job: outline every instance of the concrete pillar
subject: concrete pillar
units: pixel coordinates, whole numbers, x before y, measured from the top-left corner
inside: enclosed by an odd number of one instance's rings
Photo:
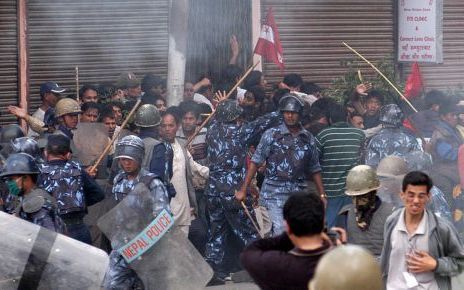
[[[183,92],[185,77],[186,57],[188,30],[188,22],[189,0],[170,0],[169,19],[169,40],[168,63],[168,68],[167,87],[168,93],[167,102],[168,106],[177,105],[183,100]]]
[[[254,50],[255,47],[257,42],[260,35],[261,27],[261,0],[252,0],[252,22],[251,20],[252,26],[252,45],[253,43],[252,49]],[[262,71],[262,57],[259,55],[254,54],[253,57],[253,63],[258,63],[256,62],[261,61],[255,69],[256,70]]]

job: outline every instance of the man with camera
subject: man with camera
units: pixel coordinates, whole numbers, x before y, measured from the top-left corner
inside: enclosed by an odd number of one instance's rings
[[[333,228],[328,234],[324,233],[324,221],[325,211],[323,202],[319,196],[314,193],[301,192],[292,193],[286,202],[283,209],[283,216],[285,228],[285,233],[275,237],[258,240],[249,245],[242,253],[240,258],[244,267],[261,289],[307,289],[308,281],[312,278],[319,259],[335,245],[346,243],[346,236],[344,230],[339,228]]]

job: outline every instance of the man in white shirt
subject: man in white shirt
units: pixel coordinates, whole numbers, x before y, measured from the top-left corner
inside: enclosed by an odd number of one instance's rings
[[[433,185],[432,180],[425,173],[414,171],[407,174],[403,180],[401,196],[404,206],[390,215],[385,224],[384,235],[385,240],[381,258],[381,265],[387,290],[408,289],[446,290],[451,289],[451,281],[450,277],[458,275],[464,269],[464,247],[453,224],[425,209],[430,198],[430,190]]]
[[[45,82],[40,87],[40,95],[42,103],[36,111],[31,115],[39,120],[44,121],[45,112],[50,108],[54,108],[59,99],[61,95],[65,90],[65,89],[61,87],[55,82]],[[29,128],[28,136],[33,137],[38,137],[39,133],[36,132]]]
[[[180,125],[179,117],[169,110],[162,116],[160,132],[163,139],[171,144],[173,151],[173,173],[171,182],[175,189],[176,195],[171,200],[170,204],[177,226],[180,227],[187,237],[192,220],[196,218],[196,211],[197,207],[196,203],[195,192],[191,180],[193,172],[202,177],[207,179],[209,175],[209,168],[196,163],[189,152],[180,144],[176,138],[176,134]]]

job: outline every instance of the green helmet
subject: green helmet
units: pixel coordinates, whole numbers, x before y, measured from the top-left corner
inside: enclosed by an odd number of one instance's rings
[[[381,160],[377,168],[377,175],[383,177],[397,177],[402,176],[408,173],[408,167],[406,162],[401,158],[397,156],[392,155],[386,157]]]
[[[152,104],[144,104],[136,111],[135,118],[134,122],[136,126],[141,127],[154,127],[159,125],[161,121],[161,116],[158,109]]]
[[[377,175],[374,169],[369,166],[365,165],[358,165],[350,170],[346,179],[346,194],[350,196],[356,196],[365,194],[377,189],[381,186]]]
[[[69,114],[77,114],[82,113],[79,103],[75,100],[70,98],[63,98],[57,102],[55,109],[55,115],[57,118]]]
[[[366,250],[359,246],[351,245],[340,246],[331,251],[323,256],[319,262],[316,269],[315,274],[309,285],[309,290],[345,290],[349,289],[358,290],[381,290],[383,286],[380,267],[373,256]],[[337,273],[334,275],[334,269],[337,269]]]

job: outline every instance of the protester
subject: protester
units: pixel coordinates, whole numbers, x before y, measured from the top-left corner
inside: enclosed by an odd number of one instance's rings
[[[88,102],[84,102],[81,106],[81,110],[82,112],[80,122],[89,122],[93,123],[98,121],[100,110],[100,106],[96,102],[90,101]]]
[[[197,207],[195,191],[192,182],[192,172],[195,172],[204,179],[208,178],[209,171],[208,167],[203,166],[195,162],[190,154],[185,147],[180,144],[176,138],[176,134],[180,126],[180,121],[176,114],[168,111],[162,116],[160,132],[163,140],[171,145],[173,151],[172,168],[172,172],[171,182],[174,187],[176,194],[171,200],[170,205],[176,221],[176,226],[180,227],[187,237],[192,219],[197,215]]]
[[[424,138],[431,138],[436,126],[440,120],[439,110],[441,106],[446,103],[447,97],[444,93],[438,90],[431,90],[425,94],[424,99],[424,103],[426,110],[420,111],[412,115],[410,118],[413,125],[420,133]]]
[[[433,185],[432,181],[428,175],[418,171],[414,171],[407,174],[403,180],[401,198],[404,204],[404,208],[397,209],[386,221],[384,234],[385,240],[381,258],[381,263],[386,289],[407,289],[413,287],[428,289],[439,289],[444,290],[451,289],[451,277],[459,274],[464,266],[464,247],[455,229],[449,222],[426,209],[427,204],[430,199],[430,191]]]
[[[89,103],[87,102],[97,103],[98,101],[98,94],[97,89],[95,86],[86,84],[88,85],[86,85],[82,86],[79,91],[79,98],[82,103]]]
[[[347,123],[347,112],[341,105],[333,105],[328,112],[329,122],[330,126],[319,133],[316,137],[316,142],[321,168],[321,174],[325,192],[327,196],[326,222],[329,227],[333,226],[337,215],[343,206],[351,202],[350,198],[345,195],[345,181],[349,170],[360,163],[361,153],[361,149],[364,143],[364,133],[359,128],[354,128]]]
[[[343,207],[340,211],[337,220],[336,225],[346,230],[349,243],[361,246],[369,250],[372,255],[379,257],[381,253],[383,245],[383,230],[386,219],[392,212],[394,208],[393,205],[383,201],[377,196],[377,191],[380,187],[380,183],[375,171],[367,165],[358,165],[350,170],[346,180],[346,195],[352,198],[352,203]]]
[[[432,136],[431,143],[432,156],[434,161],[434,169],[432,175],[438,187],[442,189],[447,196],[451,195],[454,187],[460,183],[457,164],[459,147],[463,144],[463,140],[460,135],[456,127],[458,123],[456,109],[457,109],[455,105],[451,103],[448,103],[441,105],[439,110],[440,120],[436,126]]]
[[[54,108],[60,97],[63,92],[65,92],[65,89],[61,87],[55,82],[45,82],[40,87],[40,92],[41,104],[38,108],[31,116],[41,121],[44,121],[45,112],[50,108]],[[39,136],[41,132],[35,132],[34,130],[30,129],[27,136],[35,137]]]

